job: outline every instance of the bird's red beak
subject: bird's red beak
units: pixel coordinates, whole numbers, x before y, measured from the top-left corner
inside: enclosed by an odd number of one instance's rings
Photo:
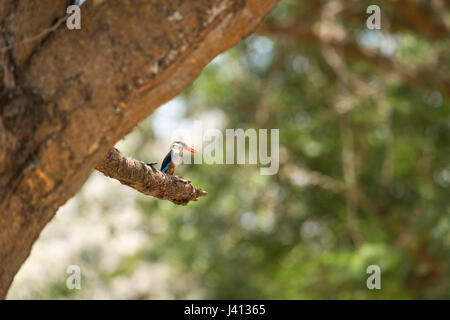
[[[198,152],[192,148],[188,146],[186,146],[185,149],[191,152],[192,153]]]

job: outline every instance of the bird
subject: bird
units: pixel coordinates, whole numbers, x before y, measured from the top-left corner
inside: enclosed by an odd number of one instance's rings
[[[181,141],[174,141],[171,145],[170,149],[168,153],[165,157],[162,163],[161,167],[161,171],[169,175],[173,175],[176,167],[178,165],[181,163],[181,158],[183,155],[183,151],[185,150],[189,151],[192,153],[198,152],[197,151],[190,147],[185,143]]]

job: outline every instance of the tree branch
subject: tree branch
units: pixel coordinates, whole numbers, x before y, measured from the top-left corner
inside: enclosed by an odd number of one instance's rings
[[[125,155],[115,148],[112,148],[108,153],[101,163],[94,168],[107,176],[113,178],[126,185],[146,195],[152,196],[162,200],[168,200],[178,205],[185,205],[192,201],[197,201],[199,197],[208,195],[208,193],[192,185],[189,180],[182,179],[176,176],[168,175],[152,167]]]

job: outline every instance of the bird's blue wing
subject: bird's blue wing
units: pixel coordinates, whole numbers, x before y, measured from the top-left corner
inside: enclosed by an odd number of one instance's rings
[[[161,167],[161,171],[165,173],[168,169],[169,168],[172,161],[172,151],[170,151],[166,156],[163,161]]]

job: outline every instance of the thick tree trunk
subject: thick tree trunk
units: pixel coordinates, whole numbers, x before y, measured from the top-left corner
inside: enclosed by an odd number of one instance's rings
[[[66,7],[73,1],[61,0],[2,0],[0,4],[0,122],[0,298],[4,298],[15,274],[29,254],[32,245],[58,208],[77,192],[93,167],[101,167],[105,156],[113,145],[156,108],[176,95],[193,81],[201,71],[215,56],[234,45],[253,30],[260,21],[276,4],[277,0],[192,0],[156,1],[88,0],[82,7],[81,30],[68,30],[63,22],[54,32],[45,32],[64,16]]]

